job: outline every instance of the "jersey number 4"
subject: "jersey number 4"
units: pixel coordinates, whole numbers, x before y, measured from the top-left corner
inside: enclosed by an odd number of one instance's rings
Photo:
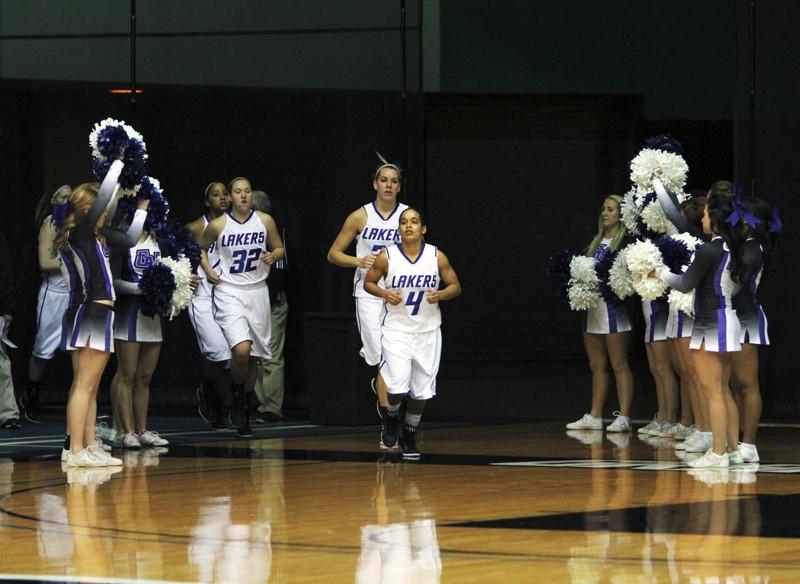
[[[229,272],[233,274],[254,271],[257,267],[257,262],[259,261],[262,251],[260,248],[253,248],[249,250],[237,250],[232,253],[232,264]]]
[[[419,311],[421,303],[425,295],[425,291],[421,290],[413,293],[413,291],[409,293],[406,299],[405,305],[413,307],[410,315],[417,315]]]

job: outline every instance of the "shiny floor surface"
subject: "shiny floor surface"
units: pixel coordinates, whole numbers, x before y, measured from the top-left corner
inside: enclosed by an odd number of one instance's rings
[[[250,441],[199,432],[176,441],[167,452],[126,451],[124,468],[112,475],[108,470],[63,471],[52,448],[25,449],[25,439],[4,447],[0,467],[0,580],[59,582],[395,582],[627,582],[766,583],[800,581],[800,453],[796,447],[796,427],[766,427],[759,432],[761,463],[722,471],[689,471],[667,440],[588,432],[565,432],[559,423],[532,423],[477,426],[426,427],[419,441],[422,462],[403,462],[396,453],[380,452],[375,431],[358,430],[328,434],[313,426],[279,438],[281,431],[260,430]]]

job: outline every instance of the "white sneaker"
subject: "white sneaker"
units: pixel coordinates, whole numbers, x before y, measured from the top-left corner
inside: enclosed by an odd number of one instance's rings
[[[106,452],[110,452],[112,450],[111,446],[108,445],[104,443],[102,439],[96,436],[95,440],[95,444],[98,449],[101,449]]]
[[[687,444],[691,444],[691,442],[699,432],[696,428],[692,427],[687,435],[681,440],[677,441],[674,445],[674,449],[679,450],[685,450]]]
[[[65,461],[65,465],[67,468],[76,467],[93,467],[104,466],[104,464],[94,458],[88,450],[85,448],[75,454],[69,452]]]
[[[743,463],[743,458],[737,447],[737,450],[732,451],[728,452],[729,460],[730,465],[739,465]]]
[[[160,437],[158,433],[149,430],[145,430],[138,438],[141,445],[148,446],[165,446],[170,443],[165,439]]]
[[[606,427],[606,432],[630,432],[631,428],[630,417],[621,415],[620,412],[617,411],[612,414],[617,417],[610,425]]]
[[[578,440],[584,444],[589,445],[602,443],[603,438],[602,434],[592,430],[568,430],[565,434],[569,437]]]
[[[70,452],[69,450],[65,449],[62,448],[61,455],[60,459],[62,463],[66,462],[68,456]]]
[[[696,437],[692,437],[692,443],[685,446],[684,450],[687,452],[705,452],[710,448],[713,443],[713,437],[711,432],[696,432]]]
[[[657,422],[655,416],[654,419],[646,425],[638,429],[638,433],[648,435],[655,429],[659,426],[659,422]]]
[[[102,463],[100,466],[122,466],[122,460],[118,458],[112,456],[102,449],[89,447],[87,450],[92,457],[99,462]]]
[[[743,462],[754,463],[759,462],[760,458],[755,444],[752,444],[740,442],[738,448],[738,452],[741,454]]]
[[[130,432],[122,435],[121,446],[126,449],[137,449],[141,447],[141,443],[138,436],[134,432]]]
[[[651,431],[651,435],[657,436],[663,438],[673,438],[675,430],[672,429],[676,426],[676,424],[665,420],[661,422],[657,428]]]
[[[729,467],[729,458],[727,453],[719,454],[715,453],[712,448],[709,448],[707,452],[702,456],[687,463],[687,466],[694,468],[725,468]]]
[[[595,417],[588,413],[586,413],[577,421],[566,424],[566,429],[571,430],[602,430],[602,417]]]
[[[112,443],[116,440],[118,433],[114,428],[108,426],[107,422],[101,422],[96,425],[95,429],[95,433],[97,437],[101,439]]]

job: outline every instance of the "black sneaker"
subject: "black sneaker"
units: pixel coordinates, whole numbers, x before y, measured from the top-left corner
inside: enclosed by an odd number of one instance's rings
[[[412,460],[418,460],[421,458],[421,454],[417,448],[415,439],[416,429],[406,424],[403,428],[403,433],[399,440],[402,451],[402,458]]]
[[[40,423],[40,418],[37,412],[38,398],[38,389],[27,388],[18,400],[18,408],[21,416],[31,423]]]
[[[5,429],[20,429],[21,427],[19,419],[15,418],[10,418],[6,420],[1,424],[0,423],[0,428]]]
[[[398,439],[397,435],[400,422],[399,416],[393,416],[388,414],[383,419],[380,447],[386,449],[396,448]]]
[[[228,427],[225,422],[224,416],[221,411],[218,411],[214,418],[210,423],[211,429],[217,431],[222,430],[226,430]]]
[[[245,397],[243,389],[239,389],[237,390],[232,390],[232,397],[231,408],[228,416],[228,420],[231,426],[238,428],[244,425],[246,421],[245,418],[245,410],[246,406]]]
[[[214,419],[214,409],[211,404],[210,398],[207,394],[205,386],[201,382],[196,391],[198,413],[202,419],[211,424]]]
[[[236,433],[239,437],[246,438],[250,438],[254,436],[250,425],[248,420],[241,426],[237,427]]]
[[[253,420],[253,425],[261,425],[273,423],[279,423],[283,421],[283,417],[280,415],[273,412],[257,412]]]

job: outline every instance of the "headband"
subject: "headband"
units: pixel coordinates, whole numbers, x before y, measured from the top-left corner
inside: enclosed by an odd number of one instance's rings
[[[379,159],[383,163],[375,171],[374,177],[376,180],[381,170],[385,168],[389,168],[394,169],[400,176],[402,173],[401,169],[397,165],[390,163],[376,150],[375,153]]]

